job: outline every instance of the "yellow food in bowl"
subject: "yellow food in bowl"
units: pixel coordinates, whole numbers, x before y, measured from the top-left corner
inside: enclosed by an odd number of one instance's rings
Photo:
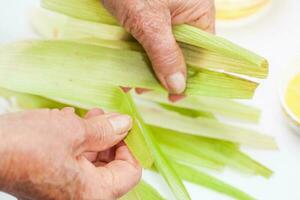
[[[215,0],[216,6],[216,12],[217,18],[223,20],[232,19],[236,19],[245,17],[249,16],[258,12],[267,6],[271,1],[272,0]]]
[[[288,108],[292,113],[295,117],[300,119],[300,74],[298,74],[289,82],[285,93],[285,101]]]

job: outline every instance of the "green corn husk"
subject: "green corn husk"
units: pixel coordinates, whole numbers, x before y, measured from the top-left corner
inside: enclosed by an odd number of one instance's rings
[[[146,182],[142,180],[136,187],[127,194],[124,196],[119,199],[121,200],[162,200],[166,199],[164,198],[151,186]]]
[[[108,24],[112,24],[116,25],[118,24],[116,20],[109,14],[106,9],[104,9],[100,2],[97,0],[69,0],[65,1],[53,0],[55,1],[42,0],[41,5],[42,7],[62,13],[67,14],[76,18],[92,21],[99,21],[104,22]]]
[[[56,100],[63,99],[73,102],[63,102],[74,105],[82,108],[81,103],[100,106],[107,109],[116,108],[119,106],[120,92],[118,88],[111,89],[111,85],[118,86],[147,88],[160,90],[164,90],[156,80],[145,60],[145,57],[137,52],[124,51],[71,42],[57,41],[35,41],[33,42],[24,42],[10,45],[0,48],[0,86],[8,89],[47,97]],[[200,93],[208,95],[224,95],[228,97],[236,96],[244,96],[252,95],[254,88],[247,92],[246,88],[254,84],[250,82],[245,83],[242,88],[239,82],[242,80],[232,79],[226,75],[223,79],[215,76],[217,72],[212,72],[206,71],[204,74],[198,73],[189,77],[186,94],[198,94]],[[209,130],[203,135],[224,139],[235,136],[235,138],[230,138],[237,142],[242,142],[258,146],[266,142],[266,145],[272,145],[267,138],[263,137],[256,138],[249,135],[246,130],[227,128],[227,135],[218,133],[203,126],[201,130]],[[250,136],[243,138],[243,134],[235,135],[230,131],[241,131]],[[108,101],[97,101],[105,95]],[[225,85],[231,85],[237,89],[230,87],[226,88]],[[52,78],[45,79],[45,74]],[[198,122],[196,127],[200,128]],[[214,81],[215,86],[211,87]],[[241,141],[246,138],[248,141]],[[78,96],[78,91],[82,92]],[[205,124],[210,123],[205,120]],[[25,80],[27,84],[23,84]],[[195,120],[191,122],[195,124]],[[212,130],[216,130],[214,126]]]
[[[212,119],[216,119],[216,118],[213,113],[206,112],[202,111],[199,111],[191,109],[183,108],[171,105],[165,104],[160,103],[159,105],[164,108],[171,111],[179,113],[179,114],[195,118],[199,117],[203,117]]]
[[[244,121],[257,123],[259,120],[261,114],[260,110],[254,107],[243,104],[229,99],[225,99],[209,97],[202,96],[197,97],[193,97],[189,96],[177,102],[170,102],[167,98],[168,94],[164,94],[152,91],[141,95],[135,95],[139,98],[151,101],[157,102],[165,106],[170,106],[168,107],[187,109],[185,110],[190,111],[195,115],[201,116],[201,113],[210,113],[230,118],[237,120],[242,120]]]
[[[231,186],[224,182],[215,178],[214,177],[202,172],[198,169],[193,168],[186,165],[176,163],[172,163],[176,171],[179,175],[180,177],[190,182],[201,185],[202,186],[219,192],[240,200],[254,200],[255,198],[236,188],[232,186]]]
[[[140,104],[138,109],[142,113],[148,113],[142,116],[146,123],[150,125],[182,132],[188,134],[195,135],[229,141],[258,148],[273,149],[277,149],[276,143],[273,137],[265,135],[253,130],[247,129],[225,124],[213,119],[198,117],[197,119],[181,115],[177,113],[169,111],[158,106],[153,104],[151,105],[144,105]]]
[[[31,24],[34,29],[37,33],[45,38],[50,39],[76,39],[89,37],[96,38],[102,38],[108,40],[133,40],[132,36],[128,33],[122,27],[99,23],[82,20],[73,18],[57,13],[48,12],[44,10],[39,9],[32,12],[31,19]]]
[[[273,172],[269,169],[261,164],[252,159],[248,156],[240,151],[234,144],[222,141],[205,138],[184,134],[184,132],[173,131],[171,130],[158,127],[151,126],[151,130],[152,129],[159,144],[174,147],[172,148],[183,149],[187,153],[201,157],[207,160],[215,161],[224,165],[232,167],[242,172],[256,175],[260,175],[266,178],[269,178]]]
[[[47,99],[39,96],[26,94],[24,93],[15,92],[2,88],[0,88],[0,96],[5,98],[11,101],[12,102],[12,106],[15,107],[16,110],[33,109],[42,108],[50,108],[50,109],[54,108],[58,108],[60,109],[67,106],[68,105],[64,104]]]
[[[56,13],[51,13],[44,10],[36,10],[31,20],[34,28],[39,34],[46,38],[53,39],[80,39],[81,42],[103,46],[113,48],[134,50],[144,52],[143,48],[136,42],[120,41],[123,40],[132,40],[132,38],[122,27],[92,22],[72,18]],[[183,52],[187,64],[196,69],[201,68],[217,70],[225,70],[226,72],[230,72],[261,78],[265,78],[269,69],[264,64],[263,67],[254,67],[253,63],[246,61],[243,59],[231,58],[219,53],[183,43],[179,43]],[[108,42],[104,40],[114,40]]]
[[[137,126],[141,126],[142,134],[143,135],[148,146],[151,151],[154,160],[154,164],[156,168],[164,178],[172,191],[176,199],[181,200],[187,200],[191,199],[185,187],[182,182],[182,181],[178,176],[172,166],[161,151],[159,146],[157,143],[151,130],[146,126],[145,125],[143,120],[135,106],[135,105],[130,95],[127,95],[127,99],[131,109],[131,113],[134,113],[134,115],[137,119],[136,122]]]
[[[2,87],[14,85],[18,82],[26,77],[27,81],[37,82],[43,80],[43,84],[47,81],[55,81],[54,85],[49,85],[49,87],[60,85],[60,89],[68,87],[75,87],[76,83],[80,87],[88,84],[89,90],[101,84],[116,86],[146,88],[158,91],[165,91],[158,82],[149,65],[149,62],[145,54],[133,51],[112,49],[98,46],[66,41],[28,41],[4,46],[0,48],[0,75]],[[185,94],[190,95],[200,95],[233,98],[251,98],[257,86],[256,83],[223,73],[202,69],[198,71],[189,70],[189,75]],[[43,77],[46,72],[55,77],[55,80],[45,80]],[[12,67],[16,70],[11,71]],[[20,73],[17,72],[24,71]]]
[[[214,36],[191,26],[187,25],[178,25],[173,28],[173,32],[177,41],[181,42],[206,49],[219,52],[232,58],[245,60],[253,64],[253,67],[264,68],[268,69],[268,64],[265,59],[257,55],[226,40],[220,37]],[[97,0],[69,0],[62,2],[58,0],[41,0],[41,6],[47,9],[68,15],[76,18],[83,19],[89,21],[99,22],[114,25],[118,25],[114,17],[109,14]],[[96,12],[91,17],[92,12]]]
[[[24,42],[10,45],[0,48],[0,86],[11,90],[43,96],[56,100],[63,99],[68,101],[66,103],[80,107],[84,107],[81,102],[88,106],[96,105],[108,109],[118,108],[120,101],[122,98],[119,87],[111,88],[115,86],[136,87],[164,90],[157,81],[151,71],[144,56],[136,52],[124,51],[71,42],[57,41],[36,41],[32,42]],[[198,94],[200,93],[208,95],[218,95],[230,97],[245,97],[253,94],[254,88],[247,91],[247,87],[252,87],[253,83],[247,82],[242,85],[238,83],[242,80],[232,79],[226,75],[222,75],[215,77],[217,72],[212,72],[206,71],[202,74],[198,73],[189,77],[186,94]],[[222,128],[210,130],[210,128],[203,127],[198,130],[209,130],[203,135],[225,139],[232,136],[236,138],[229,138],[237,142],[241,142],[259,146],[266,142],[265,146],[272,145],[266,137],[243,137],[242,133],[238,135],[230,132],[233,131],[241,131],[250,136],[248,132],[241,129],[227,129],[227,134],[216,133],[214,130],[223,130]],[[104,95],[107,101],[100,101],[103,97]],[[200,128],[198,122],[192,121],[196,125]],[[223,87],[230,84],[232,87]],[[214,122],[212,125],[219,125]],[[248,141],[241,141],[246,138]],[[219,78],[225,76],[223,80]],[[205,121],[204,123],[212,124]],[[45,77],[46,73],[48,78]]]
[[[179,148],[177,148],[173,146],[164,144],[165,143],[159,143],[159,145],[164,155],[173,163],[180,163],[192,165],[194,166],[206,168],[218,171],[222,171],[225,167],[224,163],[216,161],[217,160],[210,159],[192,154]]]

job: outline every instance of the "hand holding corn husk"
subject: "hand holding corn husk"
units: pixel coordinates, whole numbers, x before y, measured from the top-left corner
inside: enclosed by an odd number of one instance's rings
[[[29,111],[25,112],[5,115],[0,118],[0,133],[1,139],[0,144],[0,190],[10,193],[20,198],[31,199],[115,199],[126,193],[139,181],[141,174],[141,168],[129,151],[127,147],[122,141],[131,127],[131,120],[129,116],[114,113],[104,114],[100,109],[94,109],[88,112],[85,119],[78,117],[74,112],[74,108],[65,108],[61,110],[56,109],[52,110],[46,109]]]
[[[148,55],[152,63],[153,68],[158,78],[164,87],[167,88],[170,93],[179,94],[184,91],[186,84],[186,66],[183,55],[172,33],[172,25],[183,24],[183,23],[193,25],[209,32],[214,32],[214,4],[212,0],[193,0],[189,1],[181,0],[156,0],[152,1],[134,0],[119,1],[113,0],[103,0],[104,5],[117,19],[125,28],[129,32],[142,44]]]

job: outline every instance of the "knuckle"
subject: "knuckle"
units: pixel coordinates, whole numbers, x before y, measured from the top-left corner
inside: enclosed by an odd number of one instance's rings
[[[163,49],[165,51],[155,51],[151,57],[150,55],[153,64],[154,70],[157,70],[164,74],[167,73],[172,73],[178,70],[178,67],[184,66],[184,62],[183,55],[179,48],[176,44],[171,44],[169,48],[164,47],[159,49]]]
[[[134,9],[132,12],[132,8],[126,11],[128,14],[123,17],[122,23],[125,28],[136,38],[141,42],[143,43],[144,41],[153,40],[157,39],[157,36],[165,30],[168,24],[171,24],[170,20],[168,20],[168,18],[163,16],[161,11],[152,9]]]
[[[70,141],[74,141],[74,140],[79,142],[83,140],[85,131],[83,120],[74,113],[70,112],[65,112],[61,110],[55,109],[49,111],[50,113],[50,119],[60,130],[61,136]]]
[[[112,128],[109,123],[110,122],[106,121],[103,117],[101,119],[97,118],[92,119],[88,121],[89,125],[89,128],[90,126],[92,130],[87,130],[89,137],[88,137],[90,141],[96,141],[101,143],[102,142],[107,140],[109,134],[112,132]]]

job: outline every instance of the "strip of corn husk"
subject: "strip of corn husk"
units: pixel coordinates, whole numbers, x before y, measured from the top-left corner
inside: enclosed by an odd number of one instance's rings
[[[189,134],[229,141],[258,148],[272,149],[276,149],[278,148],[274,138],[265,134],[261,134],[254,130],[242,128],[231,125],[225,124],[216,120],[202,117],[193,118],[163,109],[161,107],[151,104],[153,105],[139,105],[139,112],[148,114],[142,116],[147,124],[176,131],[178,131]],[[160,120],[163,118],[165,120]]]
[[[126,40],[132,40],[132,37],[122,28],[118,26],[92,22],[82,20],[69,17],[64,15],[43,10],[36,10],[33,14],[31,21],[34,28],[41,36],[50,39],[75,39],[85,43],[93,44],[113,48],[134,50],[143,52],[143,48],[135,41],[123,41]],[[265,78],[268,72],[267,64],[256,65],[243,59],[240,59],[236,57],[232,58],[224,55],[215,51],[210,51],[206,49],[183,43],[179,43],[185,57],[185,59],[188,65],[195,68],[201,68],[219,70],[261,78]],[[104,41],[106,40],[113,40],[111,41]]]
[[[26,41],[4,46],[0,48],[0,67],[2,84],[12,85],[17,84],[22,77],[27,77],[28,81],[37,81],[42,79],[45,82],[55,81],[57,83],[47,86],[52,87],[59,83],[64,87],[73,87],[77,84],[80,88],[88,83],[90,89],[102,85],[145,88],[160,91],[165,91],[163,87],[160,85],[151,69],[149,61],[146,55],[142,53],[134,51],[113,49],[99,46],[68,41]],[[190,69],[187,82],[186,95],[203,96],[211,96],[231,98],[251,98],[258,84],[254,82],[230,75],[218,72],[202,69],[197,71]],[[55,77],[55,80],[44,80],[45,73]],[[26,70],[22,73],[17,73],[24,70]],[[15,70],[11,70],[12,66]]]
[[[119,199],[122,200],[158,200],[162,200],[166,199],[164,198],[150,185],[146,182],[142,180],[141,180],[139,184],[132,190],[127,194]]]
[[[249,51],[234,44],[220,37],[212,35],[191,26],[187,25],[178,25],[173,28],[173,32],[177,41],[181,42],[206,49],[219,52],[224,55],[237,59],[240,58],[260,67],[267,67],[268,65],[267,61],[263,58],[254,53]],[[107,24],[118,25],[114,17],[108,13],[101,3],[96,0],[67,0],[63,2],[58,0],[42,0],[40,5],[44,8],[68,15],[73,17],[90,21],[106,23]]]
[[[159,93],[152,91],[140,95],[136,95],[137,98],[145,99],[145,100],[158,102],[164,106],[186,109],[189,114],[190,114],[196,111],[199,112],[197,116],[203,116],[203,112],[208,113],[214,114],[237,120],[242,120],[244,121],[257,123],[259,120],[261,112],[258,108],[240,103],[236,101],[228,99],[209,97],[202,96],[196,97],[189,96],[177,102],[170,102],[167,98],[168,94]]]
[[[183,149],[187,153],[198,156],[204,159],[216,162],[233,168],[245,173],[263,176],[263,177],[268,178],[274,173],[267,167],[259,163],[248,156],[239,150],[236,145],[223,141],[210,139],[187,134],[185,133],[159,127],[150,126],[154,133],[159,144],[178,149]],[[190,165],[195,165],[191,162],[186,162]]]

